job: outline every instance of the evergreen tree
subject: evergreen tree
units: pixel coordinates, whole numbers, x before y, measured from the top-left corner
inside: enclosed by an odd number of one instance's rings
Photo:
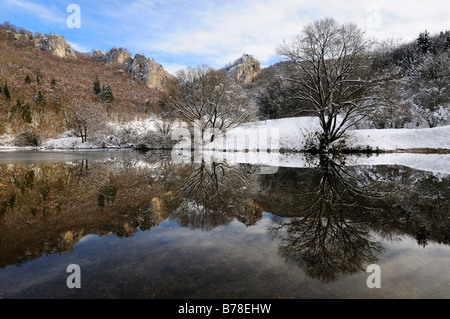
[[[432,47],[432,44],[429,32],[425,30],[424,32],[420,33],[420,34],[416,41],[419,51],[423,54],[425,54],[431,51]]]
[[[40,109],[41,110],[46,107],[46,102],[44,97],[41,91],[39,90],[38,90],[35,97],[35,102],[36,104]]]
[[[41,82],[41,75],[38,73],[36,76],[36,80],[37,84],[39,84],[40,86]]]
[[[6,81],[4,84],[3,91],[3,93],[8,101],[11,100],[11,95]]]
[[[445,48],[445,49],[449,50],[450,48],[450,32],[448,31],[446,31]]]
[[[102,95],[103,102],[110,104],[114,103],[114,101],[115,99],[110,86],[109,83],[104,85],[103,84]]]
[[[11,119],[16,113],[21,115],[21,117],[26,123],[31,124],[32,122],[32,118],[31,109],[28,103],[23,103],[18,97],[15,104],[11,110]]]
[[[99,81],[98,77],[97,75],[94,81],[93,88],[93,90],[94,94],[99,95],[101,93],[101,89],[100,80]]]
[[[52,89],[55,89],[56,85],[56,81],[53,77],[50,84]]]
[[[28,74],[27,74],[24,81],[26,82],[24,83],[30,84],[31,82],[31,80]]]

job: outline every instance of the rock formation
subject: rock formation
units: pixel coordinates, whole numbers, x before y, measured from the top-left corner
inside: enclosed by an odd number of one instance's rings
[[[133,57],[126,49],[122,48],[116,49],[118,48],[113,48],[105,54],[102,58],[102,62],[106,64],[107,65],[113,65],[115,64],[127,66],[127,67],[132,63]]]
[[[134,59],[132,64],[129,69],[129,72],[135,77],[143,81],[148,87],[164,91],[167,87],[170,81],[175,79],[174,77],[166,71],[164,69],[161,65],[157,64],[153,59],[146,58],[144,55],[137,54]]]
[[[119,65],[123,67],[136,78],[145,83],[150,88],[165,91],[169,83],[175,79],[175,77],[168,73],[162,66],[158,64],[152,59],[146,57],[140,54],[136,54],[134,58],[132,56],[128,51],[122,48],[117,49],[112,49],[106,53],[97,50],[93,52],[93,56],[99,59],[103,63],[107,65]]]
[[[144,82],[150,88],[162,91],[167,90],[169,83],[177,79],[165,70],[161,65],[156,63],[153,59],[148,58],[143,55],[138,54],[134,57],[126,49],[122,48],[114,48],[105,53],[100,50],[95,50],[91,55],[104,65],[117,65],[121,67],[126,71],[130,73],[137,79]],[[54,34],[48,35],[44,35],[38,34],[34,35],[30,32],[26,33],[20,33],[9,30],[5,31],[16,41],[30,41],[37,48],[62,58],[70,57],[77,58],[77,53],[71,46],[62,36]]]
[[[57,56],[62,58],[69,57],[76,57],[76,53],[74,49],[67,42],[62,36],[54,34],[48,35],[40,35],[40,34],[34,37],[34,42],[35,46],[43,51],[49,52]]]
[[[244,54],[244,55],[231,64],[225,67],[227,71],[235,80],[244,85],[252,83],[261,72],[260,62],[256,59],[248,54]]]

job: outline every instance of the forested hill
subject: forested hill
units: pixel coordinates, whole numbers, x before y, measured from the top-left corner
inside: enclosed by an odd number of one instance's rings
[[[5,24],[0,24],[0,145],[37,146],[43,141],[60,136],[63,132],[70,132],[85,141],[89,130],[89,136],[101,133],[106,136],[117,133],[103,129],[110,124],[118,128],[124,123],[152,118],[173,121],[184,114],[170,108],[165,98],[169,95],[160,88],[168,83],[171,88],[176,79],[154,61],[138,54],[134,57],[123,48],[114,48],[106,53],[96,51],[92,54],[76,52],[61,36],[36,34]],[[390,78],[377,93],[391,103],[378,109],[357,124],[356,128],[411,128],[450,125],[450,32],[446,31],[432,36],[426,31],[418,35],[417,39],[409,43],[386,43],[367,50],[371,61],[367,67],[369,75],[382,73]],[[296,99],[301,87],[287,80],[295,69],[287,60],[262,69],[258,60],[247,54],[223,69],[246,92],[238,94],[241,99],[238,106],[251,105],[250,109],[262,119],[276,119],[290,117],[309,116],[307,106]],[[167,139],[170,126],[160,128]],[[129,135],[122,142],[134,144]],[[229,110],[222,110],[222,114],[230,114]],[[211,79],[219,79],[216,73]],[[225,93],[235,91],[225,89]],[[129,134],[126,129],[121,133]]]
[[[372,64],[368,65],[372,73],[382,72],[391,77],[391,81],[384,87],[384,92],[392,103],[389,107],[381,108],[360,124],[362,128],[408,128],[441,126],[450,124],[450,32],[447,31],[432,35],[426,31],[418,35],[416,40],[406,43],[385,42],[375,46],[372,59]],[[284,61],[263,69],[256,81],[248,86],[257,101],[261,118],[274,119],[305,115],[304,105],[293,98],[299,88],[293,83],[283,80],[290,77],[291,70],[295,69],[290,62]]]
[[[77,52],[62,42],[53,44],[59,51],[49,52],[41,45],[52,45],[51,41],[61,41],[62,37],[58,36],[46,37],[12,27],[3,25],[0,30],[0,135],[13,137],[22,132],[28,132],[38,136],[41,141],[76,127],[77,123],[73,118],[79,115],[75,111],[81,109],[89,120],[98,120],[100,125],[107,119],[111,121],[124,121],[135,118],[150,112],[155,113],[159,112],[159,100],[162,93],[151,88],[128,72],[121,65],[100,63],[94,56]]]

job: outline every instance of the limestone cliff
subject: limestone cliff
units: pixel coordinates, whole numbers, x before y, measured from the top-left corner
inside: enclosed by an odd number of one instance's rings
[[[235,80],[244,85],[252,83],[261,72],[260,62],[256,59],[248,54],[244,54],[244,55],[231,64],[225,67],[227,71]]]
[[[107,65],[117,64],[127,66],[127,67],[132,63],[133,57],[126,49],[122,48],[116,49],[118,48],[114,48],[109,51],[102,57],[103,61],[101,61]]]
[[[123,67],[136,78],[145,83],[150,88],[165,91],[167,88],[169,83],[175,79],[175,77],[168,73],[162,66],[158,64],[152,59],[146,57],[140,54],[136,54],[134,58],[127,50],[122,48],[118,49],[112,49],[106,53],[97,50],[93,52],[93,56],[99,59],[103,63],[107,65],[119,65]]]
[[[163,91],[167,89],[169,82],[175,78],[164,69],[161,65],[157,64],[153,59],[146,58],[144,55],[137,54],[134,59],[128,71],[135,77],[143,81],[148,87]]]
[[[62,58],[69,57],[76,57],[76,52],[66,40],[62,36],[54,34],[48,35],[42,35],[38,34],[40,35],[35,36],[33,40],[36,47],[41,49],[43,51],[49,52],[57,56]]]

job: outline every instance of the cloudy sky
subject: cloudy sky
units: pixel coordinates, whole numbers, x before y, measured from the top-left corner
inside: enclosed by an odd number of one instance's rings
[[[190,66],[205,64],[215,67],[221,67],[233,61],[245,53],[253,55],[260,60],[264,67],[279,61],[275,49],[284,40],[288,40],[300,33],[306,24],[327,17],[331,17],[342,23],[354,23],[366,30],[369,36],[382,40],[391,38],[401,41],[414,40],[420,32],[426,30],[433,34],[450,29],[450,6],[446,0],[399,0],[395,1],[375,0],[348,1],[332,0],[165,0],[131,0],[125,1],[111,0],[0,0],[0,23],[7,21],[14,25],[39,33],[54,33],[63,35],[77,51],[89,52],[95,49],[106,51],[114,47],[124,47],[133,54],[140,53],[154,59],[173,74],[178,70]]]

